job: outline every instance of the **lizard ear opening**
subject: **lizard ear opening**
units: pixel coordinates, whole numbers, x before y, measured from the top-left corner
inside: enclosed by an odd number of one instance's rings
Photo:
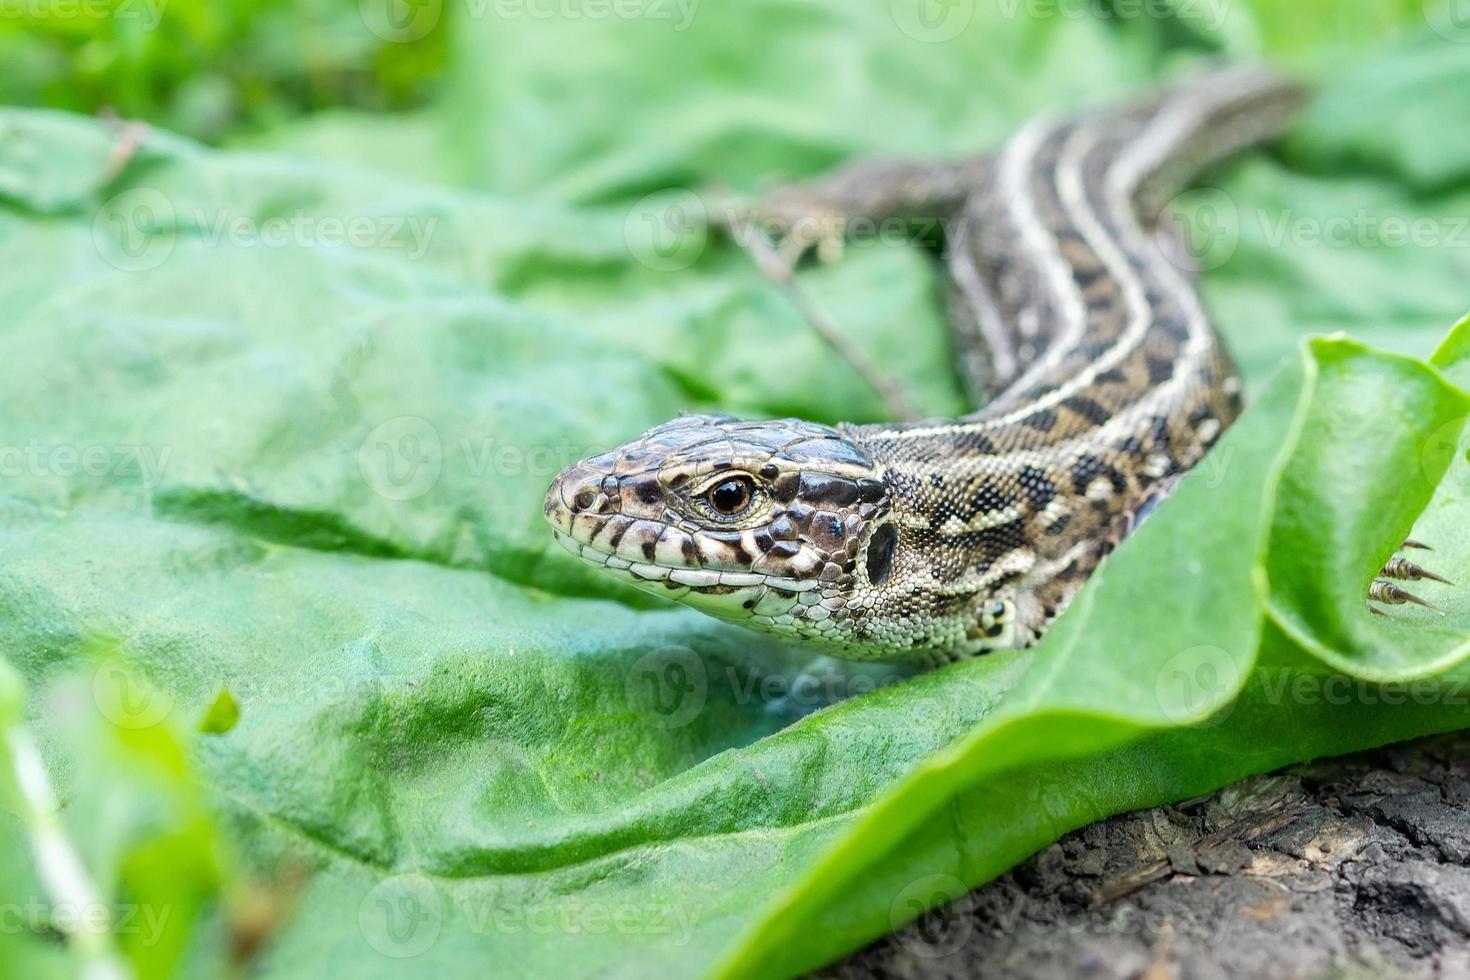
[[[866,553],[865,568],[869,582],[874,586],[882,585],[890,573],[897,537],[896,524],[890,522],[880,525],[873,533],[868,543]]]

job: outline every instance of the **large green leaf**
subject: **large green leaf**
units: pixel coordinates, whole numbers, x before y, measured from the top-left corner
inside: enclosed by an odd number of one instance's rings
[[[956,152],[988,144],[1031,110],[1158,74],[1174,41],[1161,23],[994,16],[981,4],[959,36],[939,44],[903,31],[888,3],[766,2],[703,7],[685,32],[643,22],[469,22],[446,115],[464,136],[450,170],[511,197],[459,191],[343,164],[220,151],[153,134],[119,172],[114,130],[80,118],[12,110],[0,115],[0,467],[0,652],[26,679],[26,720],[63,804],[59,823],[109,903],[176,907],[173,931],[117,941],[117,954],[142,976],[222,974],[233,957],[275,976],[495,971],[505,975],[789,974],[822,963],[1007,867],[1068,829],[1114,811],[1187,796],[1293,760],[1467,724],[1460,663],[1470,607],[1449,589],[1433,593],[1450,614],[1373,622],[1360,601],[1370,571],[1409,533],[1436,543],[1435,569],[1470,582],[1462,421],[1470,412],[1470,327],[1421,360],[1467,304],[1463,256],[1447,233],[1467,203],[1462,159],[1437,158],[1433,198],[1388,177],[1352,120],[1319,109],[1276,160],[1253,160],[1179,202],[1201,227],[1226,205],[1225,237],[1205,243],[1206,289],[1255,392],[1246,419],[1104,568],[1040,647],[922,673],[838,664],[664,605],[596,576],[550,545],[538,504],[556,468],[687,408],[869,420],[883,407],[726,244],[702,236],[688,195],[679,184],[749,186],[774,171],[809,172],[855,152]],[[867,245],[805,279],[819,301],[937,414],[957,409],[933,267],[915,251]],[[55,904],[31,856],[32,823],[0,814],[1,902]],[[1325,245],[1308,231],[1366,208],[1371,215],[1437,221],[1438,239],[1382,249],[1364,235]],[[64,972],[89,955],[41,918],[0,951],[0,963]],[[1421,85],[1445,93],[1470,54],[1465,45]],[[1434,132],[1406,125],[1399,159],[1423,161]],[[1342,329],[1396,353],[1302,335]],[[1385,72],[1420,53],[1415,41],[1369,70]],[[749,56],[755,35],[790,42]]]

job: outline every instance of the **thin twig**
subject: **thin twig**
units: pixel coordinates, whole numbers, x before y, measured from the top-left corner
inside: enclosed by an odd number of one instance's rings
[[[104,110],[101,115],[104,121],[114,132],[114,141],[105,164],[100,184],[105,187],[111,184],[126,168],[150,134],[150,129],[145,123],[123,119],[109,110]]]

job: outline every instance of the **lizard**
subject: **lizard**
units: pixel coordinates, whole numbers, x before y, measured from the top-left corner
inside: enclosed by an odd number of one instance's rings
[[[1241,380],[1202,302],[1195,275],[1161,220],[1167,200],[1203,169],[1280,133],[1305,98],[1301,87],[1263,68],[1224,68],[1117,106],[1071,117],[1044,114],[1023,126],[994,154],[955,162],[860,162],[809,183],[776,188],[741,217],[777,231],[788,263],[813,247],[831,259],[849,223],[919,215],[944,216],[949,315],[959,373],[978,409],[957,418],[832,426],[796,419],[746,420],[724,415],[683,415],[560,472],[545,495],[544,511],[558,542],[582,559],[637,586],[748,627],[813,642],[840,657],[934,664],[1036,642],[1108,554],[1210,449],[1242,411]],[[1395,556],[1369,586],[1369,603],[1431,605],[1397,582],[1442,577]]]

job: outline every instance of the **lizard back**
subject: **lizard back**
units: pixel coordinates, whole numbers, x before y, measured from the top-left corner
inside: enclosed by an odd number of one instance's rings
[[[902,424],[826,426],[794,419],[751,421],[716,415],[681,416],[614,450],[571,466],[552,484],[544,507],[561,543],[582,558],[640,586],[754,628],[819,642],[840,656],[937,662],[1034,641],[1069,602],[1100,561],[1205,453],[1240,412],[1240,381],[1201,303],[1193,276],[1158,217],[1164,200],[1203,166],[1276,133],[1300,99],[1297,87],[1262,71],[1232,68],[1128,105],[1073,119],[1037,119],[1018,132],[995,157],[962,165],[906,166],[885,186],[881,167],[838,182],[879,210],[900,196],[904,206],[954,207],[946,253],[957,364],[971,390],[989,399],[965,417]]]

